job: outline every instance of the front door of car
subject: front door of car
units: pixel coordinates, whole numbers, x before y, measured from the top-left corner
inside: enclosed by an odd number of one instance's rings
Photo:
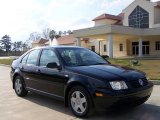
[[[65,77],[64,74],[63,70],[60,70],[56,68],[48,68],[47,65],[49,63],[57,63],[58,66],[60,64],[58,58],[53,50],[49,49],[44,49],[41,54],[39,62],[39,67],[37,73],[39,77],[38,78],[39,90],[58,97],[63,97],[64,95],[64,86],[68,78]]]

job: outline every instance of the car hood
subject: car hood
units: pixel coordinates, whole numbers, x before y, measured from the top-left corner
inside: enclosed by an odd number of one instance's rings
[[[93,65],[89,66],[83,66],[73,67],[69,67],[68,69],[73,72],[76,73],[88,76],[93,78],[105,80],[133,80],[141,78],[144,78],[145,76],[145,74],[143,72],[136,70],[126,67],[123,67],[115,65]]]

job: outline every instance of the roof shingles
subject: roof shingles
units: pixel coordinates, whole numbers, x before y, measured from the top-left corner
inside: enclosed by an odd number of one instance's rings
[[[110,19],[120,21],[122,20],[122,17],[120,16],[113,15],[104,13],[104,14],[101,15],[92,20],[93,21],[105,19]]]

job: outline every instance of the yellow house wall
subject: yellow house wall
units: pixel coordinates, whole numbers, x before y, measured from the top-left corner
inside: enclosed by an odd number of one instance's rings
[[[147,38],[144,40],[149,41],[150,41],[150,55],[153,56],[159,56],[160,58],[160,50],[156,50],[155,47],[156,41],[160,41],[160,37],[158,38],[153,38],[155,39],[151,38]]]
[[[101,41],[101,54],[103,55],[107,55],[108,53],[107,52],[107,48],[105,53],[104,49],[104,45],[108,46],[107,45],[107,40],[103,40],[105,41]]]
[[[113,45],[114,57],[122,57],[127,56],[127,49],[126,44],[127,44],[125,39],[114,39],[113,41]],[[100,43],[101,41],[100,46],[100,52],[99,49],[99,40],[92,40],[86,45],[82,40],[81,42],[81,46],[84,47],[91,49],[91,46],[95,46],[95,50],[96,52],[101,54],[102,55],[107,55],[108,54],[106,49],[106,53],[104,50],[104,45],[108,46],[107,45],[107,40],[101,40]],[[120,51],[119,45],[122,44],[123,44],[123,51]]]
[[[122,39],[114,39],[113,44],[113,48],[114,54],[113,52],[114,57],[123,57],[127,56],[127,49],[126,44],[126,40]],[[123,51],[120,51],[120,47],[118,46],[121,44],[123,44]]]
[[[89,48],[89,44],[87,42],[83,41],[81,41],[81,46],[87,48]]]

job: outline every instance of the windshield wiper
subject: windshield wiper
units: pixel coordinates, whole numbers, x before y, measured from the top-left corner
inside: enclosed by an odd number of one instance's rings
[[[97,63],[93,64],[90,65],[99,65],[108,64],[106,63]]]

